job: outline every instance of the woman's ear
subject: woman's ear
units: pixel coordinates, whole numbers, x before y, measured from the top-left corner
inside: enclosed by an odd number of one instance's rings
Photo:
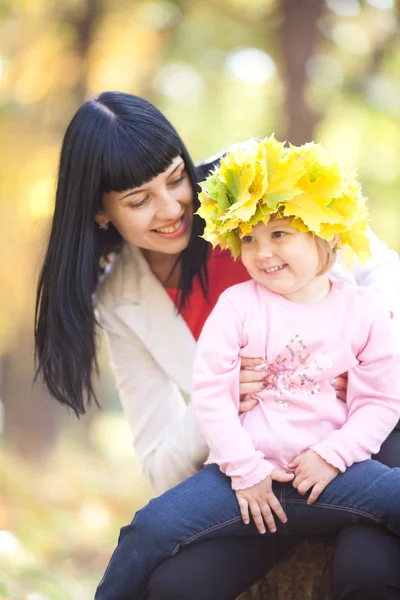
[[[103,210],[98,210],[95,214],[94,219],[95,221],[98,225],[100,229],[108,230],[108,224],[110,220],[107,216]]]

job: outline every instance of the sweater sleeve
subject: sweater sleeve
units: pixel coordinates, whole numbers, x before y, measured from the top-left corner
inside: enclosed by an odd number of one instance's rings
[[[225,474],[231,478],[232,488],[236,490],[251,487],[266,478],[275,467],[265,459],[263,453],[255,449],[252,439],[240,422],[239,413],[239,387],[240,353],[243,345],[242,334],[242,320],[226,295],[223,293],[205,324],[198,343],[194,368],[193,399],[195,409],[203,436],[211,451],[208,462],[216,463]]]
[[[379,451],[381,445],[395,426],[400,416],[400,360],[389,314],[386,309],[382,309],[371,326],[367,340],[357,357],[359,364],[348,372],[347,402],[348,408],[348,419],[344,425],[320,443],[312,447],[322,458],[343,472],[354,463],[368,459]]]

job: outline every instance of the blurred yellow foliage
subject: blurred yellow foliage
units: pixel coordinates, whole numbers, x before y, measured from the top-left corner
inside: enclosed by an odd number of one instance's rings
[[[120,527],[130,522],[134,514],[152,495],[149,485],[142,479],[137,462],[133,459],[128,441],[124,452],[121,443],[117,457],[105,444],[117,431],[123,435],[126,425],[122,416],[103,416],[93,422],[95,445],[91,452],[67,437],[63,439],[45,464],[25,461],[0,446],[0,487],[3,491],[0,502],[0,598],[10,600],[29,600],[31,594],[54,600],[86,600],[94,595],[95,586],[99,582],[116,543]],[[98,435],[106,430],[108,435]]]

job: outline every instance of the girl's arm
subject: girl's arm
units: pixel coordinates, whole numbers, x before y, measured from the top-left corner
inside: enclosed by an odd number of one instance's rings
[[[398,343],[395,338],[389,312],[385,309],[380,309],[370,328],[366,343],[357,356],[359,364],[348,372],[347,402],[349,410],[348,419],[344,426],[330,435],[323,441],[311,448],[332,465],[343,471],[354,463],[368,459],[379,451],[381,445],[395,426],[400,416],[400,359],[398,351]]]
[[[187,406],[179,389],[166,375],[140,340],[111,312],[99,306],[99,321],[104,330],[111,366],[115,374],[120,400],[133,435],[133,445],[142,467],[143,472],[150,481],[157,493],[161,493],[179,483],[199,470],[205,461],[207,454],[207,448],[201,436],[192,406]]]
[[[243,346],[241,319],[224,291],[206,322],[199,340],[195,360],[192,398],[203,436],[211,451],[209,462],[218,464],[221,470],[231,478],[233,490],[239,490],[256,485],[268,476],[275,467],[264,458],[263,453],[255,449],[251,437],[241,424],[239,416],[239,385],[240,353]]]

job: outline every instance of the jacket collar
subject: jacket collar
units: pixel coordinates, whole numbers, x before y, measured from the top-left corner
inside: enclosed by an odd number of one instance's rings
[[[152,355],[163,369],[177,384],[183,390],[190,392],[193,366],[196,344],[194,337],[181,315],[177,314],[174,304],[159,280],[155,277],[141,251],[137,248],[126,244],[122,251],[120,258],[121,280],[121,291],[120,300],[115,309],[117,315],[142,341]]]

